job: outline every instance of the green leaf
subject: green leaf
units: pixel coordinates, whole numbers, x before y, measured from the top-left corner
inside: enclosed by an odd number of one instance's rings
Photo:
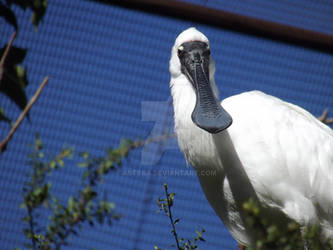
[[[24,109],[27,103],[27,97],[25,92],[25,88],[28,84],[27,76],[26,74],[26,70],[20,66],[16,65],[9,65],[4,67],[3,78],[1,81],[0,90],[0,92],[2,92],[6,95],[22,110]]]
[[[89,153],[87,152],[83,152],[79,153],[80,156],[86,159],[90,158],[89,157]]]
[[[54,160],[50,162],[50,165],[51,169],[57,168],[56,167],[56,160],[55,162]]]
[[[64,147],[61,152],[60,154],[61,158],[69,158],[69,159],[73,157],[73,147],[68,148]]]
[[[6,58],[4,66],[7,67],[5,66],[15,65],[23,63],[27,53],[27,49],[19,48],[21,47],[12,46]],[[4,53],[7,46],[6,44],[4,47],[0,49],[0,55],[2,56]]]
[[[70,197],[68,201],[68,208],[70,212],[74,209],[75,205],[75,203],[73,197]]]
[[[48,2],[47,0],[33,0],[32,3],[33,3],[32,6],[33,13],[31,17],[31,21],[34,25],[37,29],[40,22],[43,18],[45,14],[47,8]]]
[[[110,169],[113,165],[113,162],[111,160],[107,160],[105,163],[105,165],[106,169]]]
[[[43,148],[43,144],[38,133],[36,133],[35,138],[35,143],[36,147],[40,150]]]
[[[9,7],[12,4],[14,4],[25,10],[28,8],[32,10],[31,22],[34,24],[35,28],[38,28],[38,26],[40,22],[43,18],[45,14],[47,8],[48,2],[47,0],[28,0],[30,1],[24,0],[6,0],[6,1]]]
[[[116,206],[114,202],[108,202],[107,204],[110,210],[111,208],[112,210],[115,209],[115,205]]]
[[[64,161],[62,159],[58,159],[57,162],[60,167],[63,167],[64,165]]]
[[[7,116],[6,116],[4,111],[3,108],[0,107],[0,121],[4,121],[10,124],[12,124],[11,118],[10,120]]]
[[[25,222],[27,222],[31,221],[31,217],[29,216],[25,216],[25,218],[24,216],[22,220]]]
[[[85,162],[80,162],[79,164],[78,162],[78,167],[83,168],[87,167],[88,164]]]

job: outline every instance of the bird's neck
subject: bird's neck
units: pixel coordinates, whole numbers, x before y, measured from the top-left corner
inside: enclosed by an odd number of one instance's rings
[[[191,115],[195,106],[196,100],[196,94],[190,82],[185,77],[178,80],[177,84],[171,85],[171,91],[173,98],[175,129],[177,135],[179,146],[187,161],[193,165],[195,169],[208,168],[215,168],[220,169],[223,173],[227,174],[229,171],[232,176],[236,173],[240,176],[246,176],[242,165],[239,159],[232,140],[227,129],[217,134],[211,134],[196,126],[191,119]]]
[[[185,76],[177,79],[176,84],[171,85],[171,91],[173,100],[175,127],[175,131],[177,135],[179,146],[187,161],[189,163],[197,170],[203,168],[213,168],[221,165],[219,161],[216,161],[217,157],[216,148],[211,134],[196,126],[191,119],[191,115],[194,109],[196,102],[196,94],[191,84]]]
[[[188,127],[194,126],[194,125],[191,119],[191,115],[194,109],[196,102],[196,95],[194,90],[191,84],[183,74],[174,80],[170,80],[177,83],[171,85],[171,92],[173,99],[173,103],[175,118],[176,127],[180,125]]]

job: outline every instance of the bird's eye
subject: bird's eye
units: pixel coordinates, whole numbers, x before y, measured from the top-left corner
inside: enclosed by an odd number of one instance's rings
[[[178,56],[180,56],[184,49],[183,45],[182,47],[181,45],[178,49]]]

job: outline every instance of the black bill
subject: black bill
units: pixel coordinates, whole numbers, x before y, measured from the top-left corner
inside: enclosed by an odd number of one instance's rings
[[[196,104],[191,117],[193,122],[199,127],[210,133],[217,133],[222,131],[229,127],[232,123],[232,118],[221,106],[214,94],[209,79],[209,70],[210,50],[207,43],[197,41],[185,42],[179,47],[178,54],[181,64],[182,73],[186,75],[196,91]]]

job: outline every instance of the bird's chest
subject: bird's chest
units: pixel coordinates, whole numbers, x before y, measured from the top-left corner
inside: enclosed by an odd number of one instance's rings
[[[220,217],[223,221],[224,225],[228,228],[233,237],[244,244],[247,244],[252,241],[252,237],[249,234],[246,228],[245,218],[243,212],[241,214],[242,208],[237,200],[235,191],[231,189],[227,176],[226,175],[222,182],[222,188],[221,192],[224,198],[219,201],[223,203],[224,209],[221,213]]]
[[[175,129],[177,136],[179,146],[184,155],[186,161],[192,165],[197,171],[202,166],[206,166],[203,168],[214,169],[221,168],[221,164],[220,160],[217,156],[217,151],[212,139],[212,135],[193,125],[188,126],[184,127],[181,123],[176,125]]]
[[[241,205],[237,198],[239,190],[234,190],[230,184],[228,177],[225,173],[222,168],[219,169],[215,168],[211,168],[203,166],[200,166],[195,168],[203,191],[205,195],[211,206],[219,217],[223,222],[230,232],[234,238],[243,243],[247,243],[251,242],[251,237],[248,233],[244,221],[244,216],[240,213]]]

